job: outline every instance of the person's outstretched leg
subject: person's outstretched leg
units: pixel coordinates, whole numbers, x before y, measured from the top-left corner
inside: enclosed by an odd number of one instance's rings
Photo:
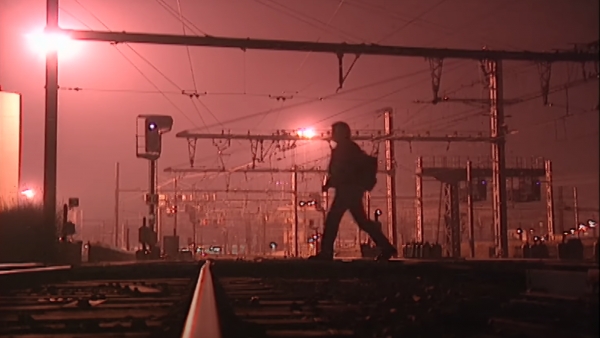
[[[344,213],[348,208],[342,195],[336,192],[336,195],[327,214],[324,226],[323,236],[321,240],[321,250],[316,257],[326,259],[332,259],[334,252],[334,243],[338,233],[340,223]]]
[[[347,196],[352,198],[349,204],[349,210],[358,226],[370,236],[375,244],[382,250],[382,253],[380,259],[388,259],[397,254],[397,251],[389,241],[387,237],[383,233],[381,229],[376,222],[369,219],[365,211],[362,198],[362,193],[354,193]]]

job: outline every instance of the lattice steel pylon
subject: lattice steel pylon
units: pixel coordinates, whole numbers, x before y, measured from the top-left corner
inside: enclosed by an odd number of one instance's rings
[[[442,183],[441,207],[445,226],[445,235],[444,239],[445,253],[450,257],[457,258],[461,257],[462,232],[460,210],[459,190],[460,182],[470,182],[478,178],[494,177],[497,169],[492,166],[479,164],[474,166],[470,160],[466,159],[465,166],[460,165],[462,161],[447,161],[444,157],[441,162],[435,162],[424,165],[423,158],[418,158],[416,172],[417,190],[422,190],[417,195],[417,201],[423,194],[422,177],[432,177]],[[553,208],[551,204],[552,197],[551,193],[552,189],[550,161],[546,161],[546,167],[540,165],[539,161],[527,165],[520,165],[503,169],[505,186],[507,177],[546,177],[547,190],[548,230],[550,237],[554,232],[553,219]],[[472,200],[466,203],[466,213],[469,232],[469,240],[471,256],[474,256],[474,250],[475,246],[473,224],[473,197],[466,196]],[[507,253],[500,246],[502,234],[495,233],[495,254],[500,257],[502,252]],[[424,233],[423,225],[424,221],[422,216],[417,225],[416,233]],[[467,190],[467,194],[471,195],[473,191]],[[499,203],[496,198],[492,203]],[[426,237],[418,240],[427,241]],[[470,185],[466,184],[468,190]],[[509,235],[506,231],[505,236]],[[497,207],[494,211],[498,211]]]
[[[416,215],[416,228],[415,235],[416,242],[420,243],[424,243],[424,236],[423,211],[423,174],[422,170],[423,166],[423,160],[421,156],[417,160],[417,165],[415,177],[416,181],[416,197],[415,201]]]
[[[448,257],[458,258],[461,257],[461,230],[460,217],[458,187],[458,182],[443,182],[443,195],[444,213],[445,235],[445,249]]]

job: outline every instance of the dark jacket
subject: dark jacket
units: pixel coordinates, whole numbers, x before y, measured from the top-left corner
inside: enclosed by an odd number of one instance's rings
[[[338,143],[336,147],[332,151],[331,157],[328,170],[329,177],[328,186],[334,188],[341,188],[357,186],[360,173],[360,162],[362,159],[363,152],[359,145],[349,139],[348,141]]]

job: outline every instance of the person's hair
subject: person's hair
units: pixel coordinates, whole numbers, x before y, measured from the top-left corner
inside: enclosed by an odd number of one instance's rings
[[[348,138],[348,140],[351,136],[351,130],[349,125],[345,122],[340,121],[333,124],[332,123],[332,128],[333,132],[343,138]]]

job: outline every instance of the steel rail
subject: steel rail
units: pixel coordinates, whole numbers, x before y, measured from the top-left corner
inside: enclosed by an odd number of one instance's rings
[[[0,271],[19,269],[25,269],[43,267],[43,264],[39,263],[4,263],[0,264]]]
[[[34,268],[25,268],[8,270],[0,271],[0,278],[6,276],[19,276],[31,274],[37,274],[49,272],[60,272],[70,270],[72,266],[66,265],[62,266],[53,266]]]
[[[72,267],[68,265],[62,266],[46,266],[30,268],[20,268],[0,271],[0,289],[8,290],[13,289],[25,288],[55,280],[61,280],[68,277],[68,273]]]
[[[212,276],[210,269],[211,261],[206,261],[200,270],[198,279],[185,323],[182,338],[221,338],[222,336]]]

